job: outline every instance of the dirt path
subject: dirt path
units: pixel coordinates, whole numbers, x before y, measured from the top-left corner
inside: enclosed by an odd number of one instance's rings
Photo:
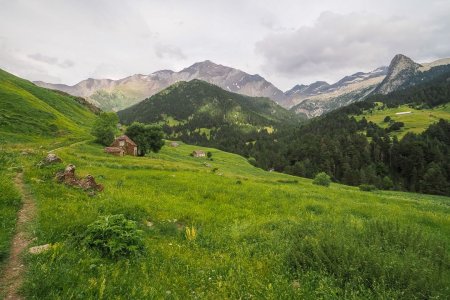
[[[26,190],[23,179],[23,173],[18,173],[14,180],[16,187],[21,194],[22,200],[22,207],[18,213],[18,218],[16,226],[16,231],[12,241],[12,245],[10,251],[10,255],[1,278],[0,281],[0,287],[6,291],[4,294],[6,300],[15,299],[22,299],[18,292],[23,280],[24,271],[24,267],[21,255],[24,250],[29,246],[31,239],[27,231],[27,227],[35,215],[36,211],[36,204],[30,193]]]

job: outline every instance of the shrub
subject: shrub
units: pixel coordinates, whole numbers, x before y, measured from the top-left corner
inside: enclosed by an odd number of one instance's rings
[[[164,133],[161,127],[156,125],[142,124],[144,123],[134,122],[127,129],[125,133],[128,136],[137,144],[138,150],[138,155],[142,156],[151,151],[156,153],[160,151],[164,144]]]
[[[144,249],[144,247],[142,231],[138,229],[136,222],[127,219],[121,214],[116,215],[101,216],[98,220],[89,225],[83,236],[83,244],[88,247],[99,250],[104,256],[115,258],[126,256],[136,255]]]
[[[116,125],[119,121],[116,113],[112,112],[102,112],[96,120],[92,128],[91,132],[96,138],[96,142],[106,146],[110,145],[114,140],[114,136],[117,130]]]
[[[256,165],[256,159],[253,157],[249,157],[248,160],[249,163],[254,166]]]
[[[391,117],[390,116],[386,116],[384,119],[384,122],[387,123],[391,121]]]
[[[382,181],[382,188],[386,190],[389,190],[393,188],[394,186],[393,182],[391,178],[387,176],[385,176]]]
[[[359,189],[362,191],[373,191],[377,189],[376,186],[369,184],[361,184],[360,186],[359,184]]]
[[[388,132],[397,131],[401,129],[403,126],[404,128],[404,123],[402,122],[394,122],[390,127],[386,129],[387,131]]]
[[[324,172],[319,172],[315,177],[313,181],[313,184],[324,186],[328,187],[330,185],[331,181],[330,176],[328,175]]]
[[[210,160],[212,156],[212,152],[208,151],[207,154],[207,156]]]
[[[194,226],[188,227],[190,226],[186,226],[185,231],[185,236],[188,241],[194,241],[197,237],[197,231]]]

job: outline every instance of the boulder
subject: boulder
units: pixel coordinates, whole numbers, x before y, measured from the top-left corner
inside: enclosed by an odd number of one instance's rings
[[[39,254],[43,252],[48,251],[51,247],[51,245],[49,244],[44,244],[46,245],[41,245],[32,247],[29,249],[29,253],[34,254]]]
[[[103,185],[96,183],[95,179],[92,175],[88,175],[84,178],[78,179],[75,174],[76,167],[72,164],[68,164],[63,172],[58,172],[56,175],[56,180],[60,183],[64,183],[73,186],[77,186],[81,188],[86,191],[101,191],[104,189]]]
[[[71,164],[69,164],[65,169],[63,172],[58,172],[56,175],[56,180],[61,183],[65,183],[71,185],[76,185],[78,184],[78,180],[76,179],[75,172],[75,166]]]
[[[96,183],[95,178],[91,175],[87,175],[86,178],[81,179],[79,182],[79,186],[84,190],[90,190],[101,191],[104,189],[103,185],[99,184]]]
[[[45,159],[44,158],[44,162],[47,164],[50,164],[62,162],[62,161],[57,155],[53,153],[49,153]]]
[[[40,167],[56,163],[59,163],[63,161],[55,154],[53,153],[48,153],[48,155],[36,165],[39,167]],[[27,155],[30,153],[28,151],[27,154],[24,154],[24,152],[23,151],[22,155]]]

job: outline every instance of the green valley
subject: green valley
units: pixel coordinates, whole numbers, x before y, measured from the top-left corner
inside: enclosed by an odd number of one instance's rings
[[[100,146],[88,142],[62,148],[56,151],[65,163],[41,168],[34,167],[46,152],[40,149],[20,159],[25,171],[26,181],[36,199],[39,209],[34,228],[36,238],[32,245],[51,244],[50,250],[38,255],[26,255],[27,272],[23,291],[27,298],[51,299],[68,298],[80,299],[93,298],[143,299],[152,298],[274,298],[278,299],[315,298],[327,296],[372,299],[378,298],[447,297],[450,292],[447,285],[450,276],[448,247],[450,231],[448,198],[396,192],[361,192],[356,188],[333,184],[329,188],[312,185],[311,180],[256,169],[240,156],[206,148],[201,149],[212,152],[212,160],[188,156],[196,147],[182,144],[178,147],[164,147],[160,153],[140,157],[116,157],[104,154]],[[111,259],[80,242],[87,226],[102,216],[119,214],[135,222],[143,235],[145,250],[136,256]],[[69,163],[75,164],[80,175],[91,174],[106,188],[92,197],[82,190],[55,183],[54,173]],[[189,229],[195,228],[195,235],[188,235]]]
[[[25,266],[20,278],[21,287],[14,291],[28,299],[161,299],[229,299],[252,298],[285,299],[347,298],[356,299],[441,299],[449,298],[450,262],[450,201],[447,195],[446,175],[449,123],[442,119],[428,127],[419,135],[405,135],[405,139],[393,143],[385,132],[340,110],[302,124],[293,114],[264,98],[253,98],[237,95],[200,81],[181,82],[119,114],[126,125],[134,120],[162,125],[170,138],[178,136],[184,139],[174,144],[168,139],[159,153],[150,152],[141,157],[111,155],[95,142],[90,132],[98,117],[95,110],[80,99],[37,87],[31,83],[3,72],[0,84],[2,123],[1,127],[0,178],[2,193],[0,197],[0,271],[7,274],[10,270],[12,240],[19,232],[27,234],[29,244],[16,260]],[[313,180],[258,168],[253,165],[280,166],[284,172],[309,177],[325,171],[334,182],[329,186],[316,185]],[[35,217],[17,225],[24,188],[37,206]],[[93,175],[100,188],[84,190],[76,180]],[[69,165],[76,170],[75,184],[59,180],[63,170]],[[40,163],[50,152],[61,158],[62,162]],[[391,189],[408,189],[443,195],[437,196],[402,192]],[[358,132],[369,127],[373,129],[371,142]],[[404,165],[421,176],[415,181],[402,169]],[[238,152],[243,156],[208,147],[209,143]],[[360,112],[372,108],[371,103],[363,103],[355,108]],[[445,118],[446,105],[432,108]],[[392,114],[405,107],[385,108],[384,113]],[[420,162],[415,153],[433,153]],[[388,158],[392,160],[393,169],[382,168]],[[202,150],[205,157],[193,157],[194,150]],[[373,123],[382,111],[372,110]],[[8,282],[0,281],[4,297]],[[337,181],[353,185],[362,184],[363,188],[341,185]],[[182,142],[190,139],[201,146]],[[389,150],[398,156],[386,156]]]

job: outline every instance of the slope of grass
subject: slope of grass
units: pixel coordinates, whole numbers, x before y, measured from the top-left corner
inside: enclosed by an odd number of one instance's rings
[[[95,118],[95,114],[86,106],[80,103],[81,99],[57,92],[38,87],[32,83],[17,77],[0,69],[0,143],[13,143],[36,142],[44,140],[50,141],[66,139],[72,141],[75,139],[82,139],[89,136],[88,131]]]
[[[103,153],[101,147],[87,142],[56,150],[65,163],[40,169],[33,167],[43,153],[24,158],[27,179],[38,202],[39,211],[35,226],[37,239],[34,244],[53,243],[52,249],[44,254],[27,257],[28,272],[24,292],[31,299],[87,299],[96,298],[105,299],[200,298],[205,299],[267,298],[272,299],[333,298],[376,299],[448,298],[450,294],[448,283],[450,279],[449,252],[450,235],[449,198],[396,192],[361,192],[356,188],[333,184],[328,188],[313,185],[309,180],[253,168],[243,157],[213,149],[199,148],[212,153],[212,160],[188,156],[196,147],[183,144],[178,148],[164,147],[160,153],[141,157],[114,157]],[[80,236],[100,215],[121,214],[137,223],[144,232],[146,250],[140,257],[113,259],[102,257],[97,251],[80,246]],[[104,191],[94,196],[77,189],[54,183],[54,173],[69,163],[76,164],[79,175],[93,174],[105,187]],[[186,227],[197,229],[196,238],[186,234]]]
[[[426,130],[431,124],[435,123],[440,119],[450,120],[450,104],[446,104],[430,109],[416,109],[406,105],[402,105],[398,107],[381,109],[381,106],[377,106],[376,108],[369,111],[365,111],[363,115],[355,116],[359,120],[364,116],[367,120],[372,122],[383,128],[389,127],[390,123],[388,122],[384,122],[385,117],[389,116],[394,122],[404,122],[404,127],[399,130],[391,133],[401,138],[408,132],[420,133]],[[412,113],[399,115],[395,114],[402,112],[410,112]]]
[[[20,204],[20,197],[12,182],[12,178],[15,172],[15,168],[17,167],[14,153],[6,152],[0,149],[0,271],[3,264],[9,254],[10,243],[15,227],[17,214]]]

